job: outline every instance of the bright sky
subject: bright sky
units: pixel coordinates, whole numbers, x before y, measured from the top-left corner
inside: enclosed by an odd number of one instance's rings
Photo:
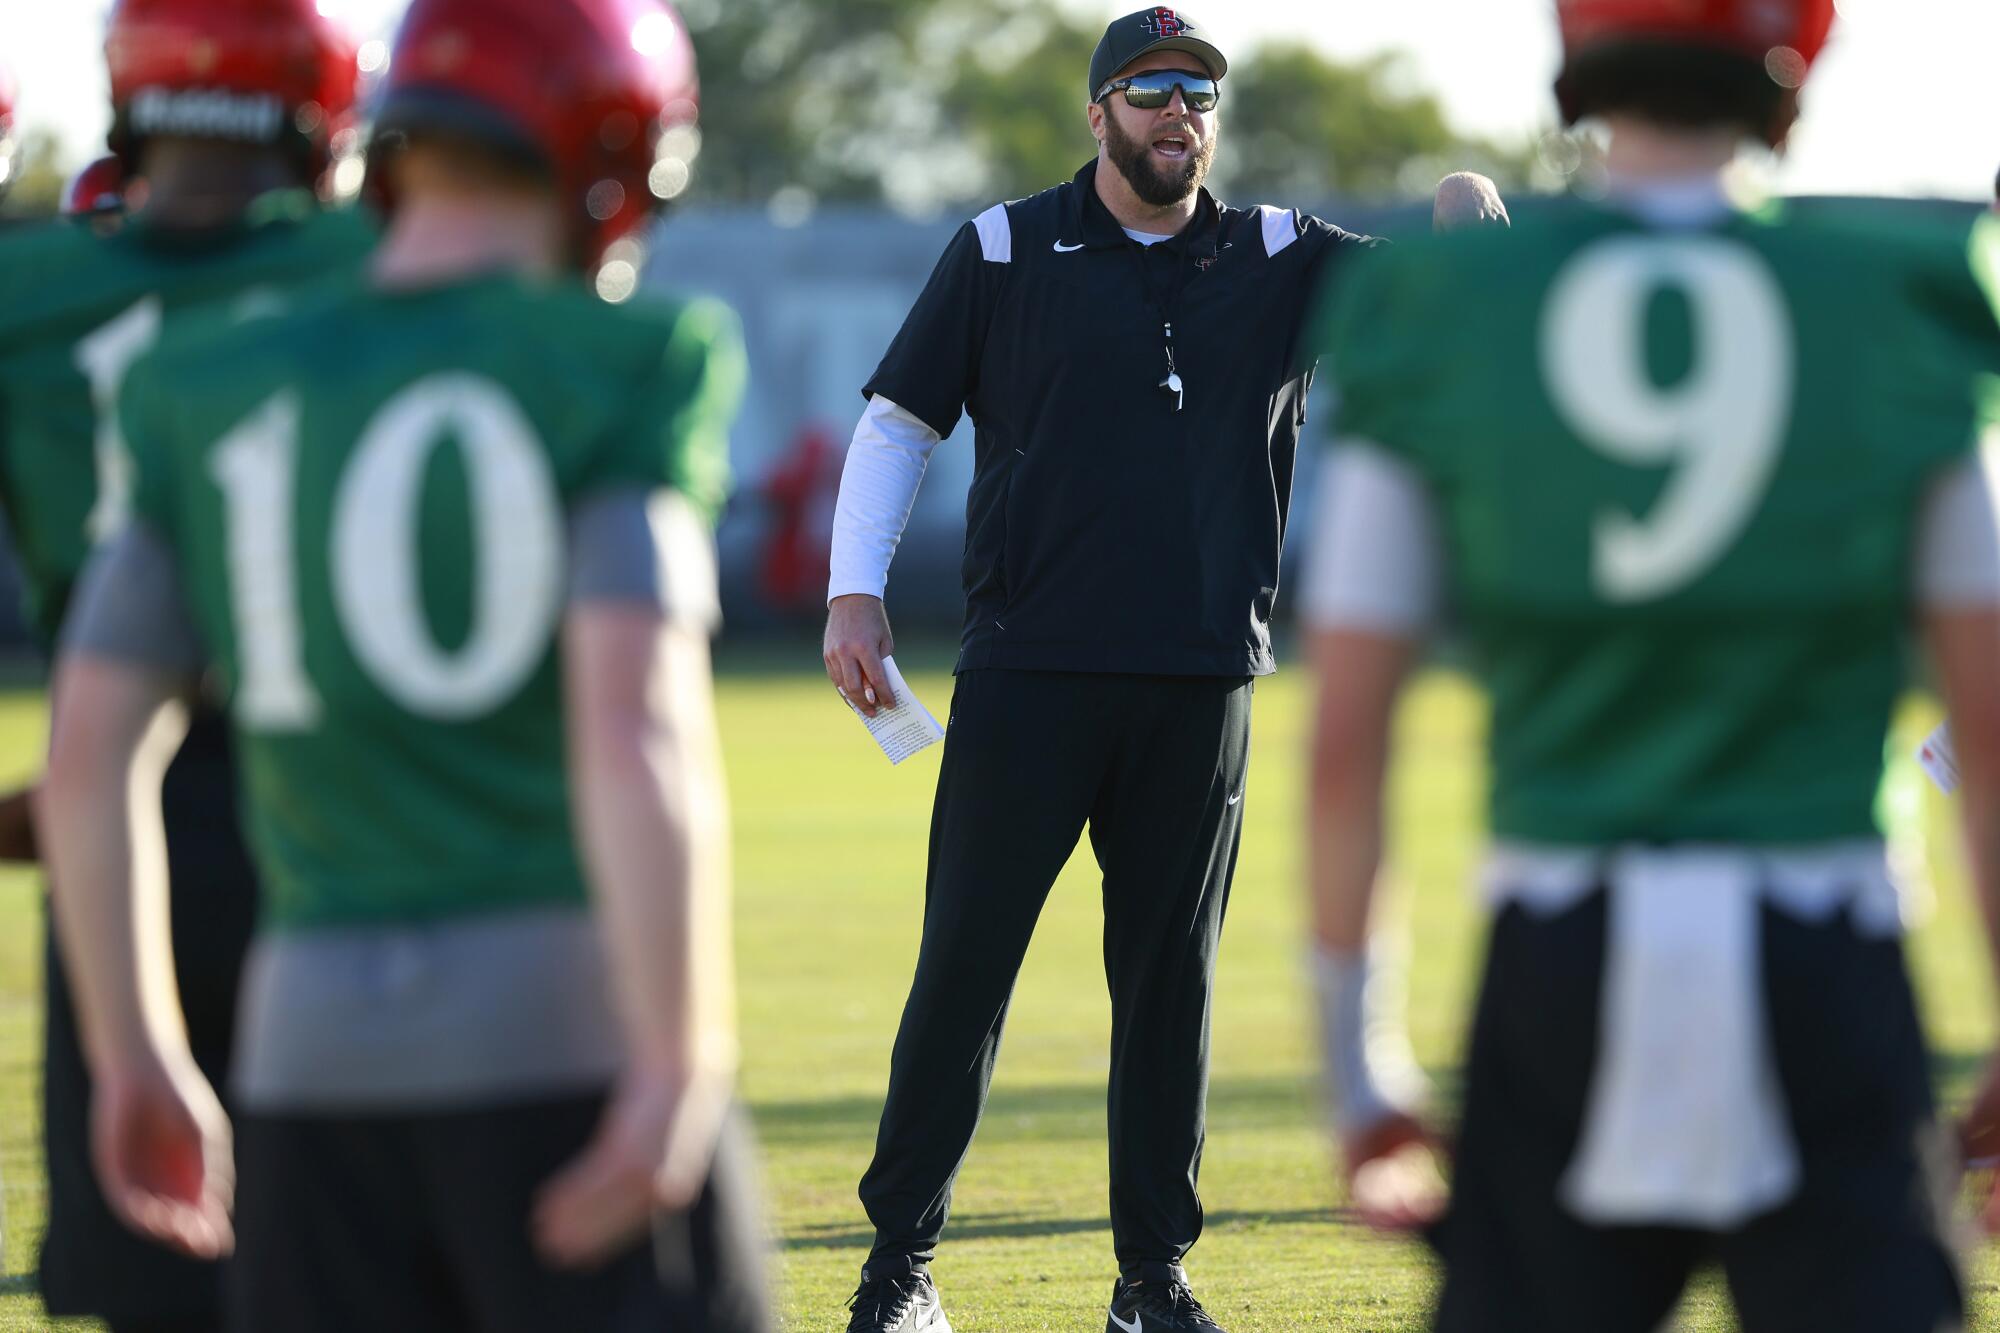
[[[2000,160],[2000,5],[1991,0],[1838,0],[1842,20],[1806,91],[1806,113],[1780,177],[1781,188],[1794,193],[1932,194],[1989,199]],[[1489,136],[1531,133],[1554,123],[1551,84],[1559,59],[1552,0],[1355,0],[1238,0],[1233,5],[1207,0],[1189,7],[1229,43],[1302,37],[1332,54],[1350,58],[1396,48],[1412,55],[1420,84],[1438,91],[1457,127]],[[1130,6],[1098,0],[1066,0],[1074,11],[1108,20]],[[1226,100],[1222,151],[1227,151]]]
[[[2000,5],[1988,0],[1839,0],[1844,22],[1807,91],[1807,114],[1780,179],[1794,192],[1904,193],[1987,198],[2000,158]],[[1523,135],[1547,126],[1554,116],[1547,89],[1557,60],[1551,0],[1382,0],[1334,4],[1324,0],[1209,0],[1192,11],[1209,17],[1226,50],[1277,37],[1302,37],[1332,54],[1348,58],[1396,48],[1412,55],[1418,82],[1440,92],[1456,125],[1488,136]],[[54,125],[76,159],[99,143],[107,118],[100,46],[105,0],[0,0],[0,31],[11,39],[0,52],[19,75],[23,123]],[[386,34],[405,0],[327,0],[343,6],[359,30]],[[1107,20],[1130,7],[1130,0],[1063,0],[1077,14]]]

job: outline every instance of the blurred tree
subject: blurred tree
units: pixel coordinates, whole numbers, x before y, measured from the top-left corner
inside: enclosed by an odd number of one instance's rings
[[[1035,192],[1067,178],[1094,150],[1085,122],[1086,71],[1099,31],[1072,18],[1053,0],[681,0],[702,61],[705,136],[696,178],[700,198],[809,207],[814,201],[879,204],[918,214]],[[1531,148],[1504,149],[1454,133],[1434,95],[1410,88],[1403,63],[1390,55],[1342,65],[1300,44],[1254,50],[1234,63],[1226,86],[1216,184],[1225,197],[1307,203],[1331,197],[1416,197],[1447,170],[1472,167],[1518,189],[1534,161]]]
[[[22,135],[16,151],[4,203],[0,205],[0,216],[16,219],[52,216],[59,210],[66,183],[63,146],[53,133],[45,129],[31,128]]]
[[[761,203],[786,190],[829,201],[899,204],[913,208],[973,194],[981,176],[972,154],[939,136],[940,104],[972,42],[949,40],[968,4],[920,0],[696,0],[680,7],[696,39],[703,79],[704,144],[697,170],[700,191],[708,197]],[[1004,27],[1013,16],[1044,9],[1043,0],[983,0],[989,26]]]
[[[1339,64],[1298,43],[1259,48],[1232,70],[1223,101],[1224,135],[1215,173],[1225,196],[1279,200],[1416,197],[1428,194],[1442,174],[1466,168],[1493,176],[1504,189],[1519,189],[1529,178],[1536,156],[1531,144],[1505,148],[1454,132],[1435,94],[1413,88],[1403,57],[1384,53],[1353,64]]]
[[[953,130],[972,144],[986,171],[989,186],[982,198],[1013,198],[1040,191],[1069,178],[1096,151],[1087,123],[1087,71],[1101,32],[1049,14],[1034,41],[1017,47],[981,50],[962,64],[944,110]]]

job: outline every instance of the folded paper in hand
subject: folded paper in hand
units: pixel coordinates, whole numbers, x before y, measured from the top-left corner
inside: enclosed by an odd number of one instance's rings
[[[1961,780],[1948,723],[1939,727],[1921,746],[1918,753],[1919,763],[1940,789],[1947,794],[1955,792]]]
[[[869,718],[857,713],[878,745],[893,764],[898,764],[944,738],[945,730],[918,700],[904,679],[891,656],[882,659],[886,682],[895,697],[894,706],[879,709],[875,717]]]

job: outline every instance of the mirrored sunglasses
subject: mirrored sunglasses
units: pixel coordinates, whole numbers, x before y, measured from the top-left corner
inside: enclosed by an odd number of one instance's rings
[[[1156,110],[1168,105],[1176,88],[1181,91],[1185,105],[1191,110],[1204,113],[1213,110],[1219,100],[1219,82],[1208,75],[1184,70],[1154,70],[1111,81],[1099,91],[1098,101],[1121,90],[1128,104],[1137,109]]]

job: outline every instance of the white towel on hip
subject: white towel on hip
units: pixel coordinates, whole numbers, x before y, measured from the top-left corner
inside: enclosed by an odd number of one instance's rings
[[[1563,1202],[1581,1220],[1600,1225],[1676,1225],[1715,1230],[1730,1229],[1785,1202],[1799,1187],[1800,1160],[1770,1052],[1762,981],[1760,872],[1757,859],[1738,848],[1683,846],[1667,848],[1621,848],[1610,858],[1607,938],[1598,1052],[1581,1139],[1561,1186]]]

